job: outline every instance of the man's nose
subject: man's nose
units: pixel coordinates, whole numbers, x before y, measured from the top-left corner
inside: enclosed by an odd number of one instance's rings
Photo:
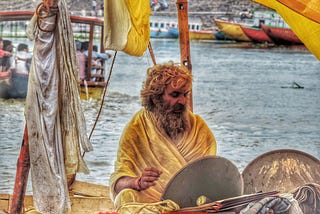
[[[181,104],[185,105],[187,101],[187,98],[184,96],[180,96],[178,100],[178,103]]]

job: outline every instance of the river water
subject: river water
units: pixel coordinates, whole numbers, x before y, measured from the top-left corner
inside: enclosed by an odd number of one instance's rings
[[[308,153],[316,158],[320,158],[320,62],[306,49],[298,46],[284,47],[259,47],[248,44],[212,42],[191,42],[191,56],[193,68],[194,83],[193,92],[193,111],[202,116],[214,133],[217,142],[218,154],[230,160],[242,171],[248,163],[263,153],[278,149],[295,149]],[[95,150],[85,154],[85,158],[91,171],[89,175],[77,174],[77,179],[99,184],[108,185],[109,176],[113,169],[119,138],[124,127],[136,111],[141,108],[139,95],[146,68],[153,64],[149,54],[139,57],[133,57],[122,53],[118,53],[112,74],[103,109],[91,139]],[[16,165],[22,139],[24,124],[24,100],[2,100],[0,102],[0,193],[12,193],[15,179]],[[176,62],[180,61],[179,44],[177,40],[152,40],[153,49],[158,63],[166,62],[170,60]],[[88,133],[90,133],[100,106],[100,101],[91,100],[82,102],[87,123]],[[296,89],[291,86],[293,82],[300,84],[304,89]],[[29,178],[27,193],[31,193],[31,183]]]

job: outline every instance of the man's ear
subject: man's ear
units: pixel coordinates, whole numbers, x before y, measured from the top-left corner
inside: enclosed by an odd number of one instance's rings
[[[155,105],[159,103],[159,99],[158,99],[154,97],[150,98],[152,99],[153,104],[155,104]]]
[[[156,104],[158,104],[160,101],[161,103],[162,95],[155,95],[157,96],[152,96],[151,98],[153,103]]]

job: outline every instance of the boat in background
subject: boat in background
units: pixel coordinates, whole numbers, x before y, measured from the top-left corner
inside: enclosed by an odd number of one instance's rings
[[[240,25],[240,26],[242,30],[247,36],[248,37],[254,42],[259,43],[273,43],[273,41],[265,32],[261,27],[250,26]]]
[[[251,23],[243,23],[241,24],[234,21],[229,21],[218,19],[214,19],[214,21],[216,25],[224,34],[229,36],[230,37],[234,40],[240,42],[250,42],[252,41],[243,31],[241,27],[241,25],[247,25],[249,26],[253,24]]]
[[[218,31],[214,33],[215,39],[216,40],[217,40],[225,41],[230,40],[228,41],[233,40],[230,36],[226,35],[223,31],[219,30]]]
[[[288,27],[284,22],[282,26],[278,25],[274,25],[270,24],[271,25],[262,24],[261,26],[264,32],[273,40],[275,44],[282,45],[300,44],[304,44],[302,42],[296,35],[289,26]]]
[[[28,82],[29,77],[28,73],[23,72],[19,72],[15,69],[11,69],[8,71],[4,72],[0,72],[0,98],[10,99],[9,98],[15,99],[24,98],[27,96]]]
[[[213,34],[217,31],[213,30],[206,30],[202,29],[202,23],[201,19],[197,18],[191,18],[193,19],[189,19],[189,26],[188,24],[189,30],[189,36],[190,40],[213,40],[215,39],[215,35]]]
[[[0,72],[0,98],[7,98],[9,95],[10,88],[12,87],[12,83],[11,78],[12,74],[11,71],[7,71],[5,72]]]
[[[169,16],[150,16],[150,38],[178,38],[179,36],[178,24],[177,17],[175,16],[167,17]],[[206,30],[202,29],[202,24],[201,19],[197,18],[191,18],[188,25],[189,29],[189,39],[192,40],[211,40],[215,39],[214,33],[217,31],[211,30]]]
[[[70,16],[73,28],[77,29],[73,32],[78,32],[80,28],[83,35],[84,29],[88,29],[87,34],[84,38],[88,38],[88,53],[87,62],[91,62],[93,57],[92,55],[93,45],[93,40],[98,37],[100,40],[100,52],[103,53],[105,52],[102,45],[103,39],[103,18],[75,16]],[[1,89],[0,97],[8,99],[11,98],[25,98],[27,93],[28,78],[28,74],[22,74],[18,72],[13,69],[9,73],[0,75],[0,91]],[[94,99],[97,100],[101,99],[106,84],[105,81],[105,65],[103,65],[104,68],[100,74],[91,74],[92,67],[92,63],[87,63],[86,78],[84,81],[79,81],[80,91],[80,98],[84,100]],[[27,22],[33,17],[34,11],[0,11],[0,22],[4,22],[18,25],[22,25]],[[94,81],[91,79],[93,78],[97,79]],[[27,37],[25,33],[24,32],[24,37]]]
[[[169,38],[174,39],[179,37],[179,31],[177,27],[177,19],[176,17],[156,16],[150,16],[150,38]]]

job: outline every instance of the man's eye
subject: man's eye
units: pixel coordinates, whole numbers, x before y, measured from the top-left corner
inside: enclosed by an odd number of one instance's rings
[[[175,98],[179,96],[179,93],[178,92],[174,92],[170,94],[172,95],[171,96]]]

